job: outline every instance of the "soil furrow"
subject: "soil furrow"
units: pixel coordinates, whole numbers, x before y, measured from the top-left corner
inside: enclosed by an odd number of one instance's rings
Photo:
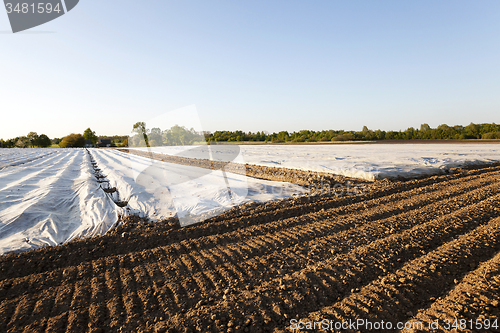
[[[500,219],[498,218],[450,242],[423,256],[411,261],[395,272],[387,275],[354,292],[335,305],[323,308],[318,312],[309,314],[308,317],[314,320],[326,318],[337,321],[362,317],[373,322],[382,320],[396,322],[404,322],[411,318],[412,314],[428,303],[431,297],[438,297],[454,286],[455,282],[463,273],[468,271],[472,265],[476,265],[495,254],[500,248]],[[369,308],[359,307],[358,302],[362,302],[371,304]],[[336,310],[342,308],[342,314]]]
[[[91,331],[105,325],[105,324],[109,325],[109,312],[106,303],[109,296],[105,280],[106,276],[106,266],[104,260],[97,260],[92,262],[93,276],[91,283],[91,298],[89,311],[90,323],[90,327]]]
[[[420,219],[426,219],[425,212],[417,212],[419,219],[411,219],[407,226],[404,225],[404,217],[400,216],[392,217],[386,221],[377,222],[377,231],[369,225],[362,225],[361,228],[349,230],[349,232],[333,233],[333,235],[317,238],[317,235],[328,234],[327,230],[318,231],[312,235],[299,237],[302,241],[302,247],[308,256],[338,252],[342,252],[342,249],[346,249],[354,247],[370,240],[374,240],[382,236],[384,237],[388,234],[400,232],[421,222]],[[267,241],[261,248],[268,251],[265,257],[260,259],[260,269],[256,269],[257,272],[263,272],[266,267],[269,267],[270,262],[262,261],[265,258],[269,258],[270,253],[276,256],[282,256],[281,252],[291,245],[287,243],[277,235],[270,237],[275,242]],[[492,192],[487,192],[485,188],[481,190],[485,193],[470,193],[466,196],[474,196],[475,200],[470,201],[480,200],[490,196]],[[239,256],[232,253],[225,256],[226,260],[232,261]],[[429,218],[437,216],[432,211]],[[261,251],[257,251],[256,257],[262,255]],[[224,260],[215,263],[216,266],[222,264]],[[187,271],[193,271],[195,267],[189,267]],[[237,268],[237,271],[245,271],[246,269]],[[443,211],[435,207],[432,210]],[[237,244],[229,246],[237,248]],[[240,265],[234,264],[235,268]],[[331,249],[332,245],[336,250]],[[245,264],[246,260],[240,263]],[[296,247],[294,251],[299,251]]]
[[[263,205],[264,207],[269,206],[273,217],[269,218],[255,211],[248,212],[248,216],[226,219],[220,216],[214,219],[223,219],[222,222],[205,223],[193,228],[187,228],[176,230],[181,233],[170,238],[161,237],[163,242],[170,242],[180,236],[184,239],[213,234],[219,234],[225,229],[236,230],[245,229],[253,225],[261,225],[263,221],[277,222],[292,217],[316,212],[322,209],[328,210],[334,208],[347,215],[355,213],[360,210],[368,210],[379,206],[384,202],[390,205],[400,199],[402,194],[410,198],[416,194],[407,190],[415,188],[421,193],[423,189],[414,184],[422,183],[426,186],[435,184],[429,188],[439,189],[435,183],[444,183],[445,188],[455,181],[459,184],[466,184],[471,180],[483,178],[488,182],[488,177],[497,178],[500,167],[485,168],[490,171],[486,172],[485,169],[473,170],[451,175],[457,179],[449,179],[444,176],[435,176],[430,179],[408,181],[395,186],[386,186],[390,189],[381,189],[370,192],[363,196],[343,197],[312,198],[313,200],[302,198],[291,200],[284,200],[280,207],[275,203]],[[18,277],[20,272],[27,274],[44,271],[44,265],[35,265],[21,269],[16,269],[16,263],[21,262],[24,253],[9,255],[20,260],[6,260],[10,257],[0,258],[0,272],[6,273],[0,275],[0,279],[10,276]],[[76,248],[80,260],[93,260],[88,256],[96,257],[100,252],[102,257],[109,256],[112,246],[107,246],[100,241],[90,239],[89,244],[93,251]],[[155,244],[149,237],[148,241],[139,238],[137,244],[131,244],[130,248],[138,247],[145,248],[144,244]],[[66,258],[52,254],[53,263],[58,267],[63,267],[66,265],[60,261]],[[44,256],[46,249],[40,249],[32,253],[32,257]],[[307,215],[300,220],[296,220],[295,223],[307,223]],[[287,214],[286,210],[300,212],[300,214]],[[302,209],[307,207],[307,212]],[[72,243],[67,245],[72,248]],[[227,215],[233,215],[229,211]],[[485,176],[479,172],[486,173]],[[289,226],[281,226],[285,228]]]
[[[499,305],[500,299],[500,251],[491,259],[483,263],[476,269],[467,274],[461,279],[455,281],[457,284],[446,296],[440,297],[428,307],[420,309],[414,317],[408,320],[409,322],[424,323],[433,322],[442,323],[432,331],[437,332],[446,332],[445,324],[451,326],[456,324],[461,332],[473,332],[485,330],[497,331],[500,330],[500,309]],[[470,263],[471,267],[474,267],[474,263]],[[411,330],[402,330],[408,333]]]
[[[110,258],[107,263],[105,274],[105,278],[107,293],[107,300],[106,304],[109,312],[110,320],[109,327],[114,328],[122,324],[125,317],[125,306],[123,302],[122,293],[122,289],[119,272],[119,258]]]
[[[327,318],[334,320],[359,319],[420,322],[452,318],[485,319],[499,317],[500,267],[500,164],[489,166],[459,169],[450,174],[403,181],[379,181],[367,185],[370,191],[358,196],[314,196],[239,207],[199,224],[181,228],[175,218],[151,224],[133,216],[123,220],[124,224],[106,235],[93,239],[79,240],[60,246],[0,257],[0,332],[111,332],[124,331],[169,332],[282,332],[290,328],[291,319],[317,320]],[[345,178],[326,178],[321,175],[309,175],[304,184],[318,185],[323,181],[348,182]]]
[[[135,278],[132,269],[128,264],[135,260],[135,256],[133,257],[127,257],[122,258],[120,262],[119,269],[119,273],[121,285],[123,303],[125,308],[126,316],[126,324],[132,327],[136,326],[142,323],[143,319],[139,314],[144,312],[143,305],[137,293],[137,288]]]
[[[422,248],[432,249],[444,243],[451,238],[476,227],[481,223],[487,223],[490,218],[489,211],[484,209],[500,204],[500,196],[496,196],[495,201],[490,200],[472,207],[474,216],[463,223],[457,221],[465,215],[470,213],[469,209],[453,214],[456,216],[446,216],[437,221],[431,221],[400,234],[395,234],[371,243],[367,246],[357,248],[351,253],[316,262],[311,266],[295,272],[291,275],[285,273],[285,277],[289,280],[286,284],[280,278],[263,281],[258,278],[255,285],[247,285],[259,296],[256,300],[264,308],[271,308],[286,298],[287,292],[302,293],[301,302],[296,302],[294,307],[295,313],[316,307],[321,301],[316,294],[315,289],[320,287],[314,283],[316,276],[320,277],[325,276],[337,277],[335,287],[329,292],[337,298],[343,297],[350,291],[360,287],[388,271],[395,271],[409,260],[420,257]],[[219,301],[219,304],[213,306],[209,312],[215,313],[232,311],[235,305],[230,302]],[[265,262],[262,267],[268,267],[267,276],[274,274],[283,275],[273,268],[273,263]],[[227,299],[240,299],[238,290],[229,289]],[[263,295],[271,295],[275,297],[265,298],[271,300],[269,304],[265,304],[265,300],[259,298]],[[280,317],[271,312],[267,314],[272,320],[277,321]],[[408,244],[406,248],[400,249],[401,242]],[[265,319],[259,318],[261,322]]]
[[[67,330],[70,332],[86,331],[88,327],[89,315],[89,310],[91,298],[90,282],[93,276],[92,265],[88,263],[79,264],[77,278],[68,316],[68,325]]]

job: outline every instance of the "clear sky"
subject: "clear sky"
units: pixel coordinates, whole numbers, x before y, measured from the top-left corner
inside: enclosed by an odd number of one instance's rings
[[[6,12],[0,9],[0,138],[7,139],[34,131],[53,137],[60,137],[90,127],[100,135],[129,134],[135,121],[144,121],[185,106],[196,104],[204,130],[280,131],[335,129],[361,130],[363,124],[372,129],[397,130],[426,123],[434,127],[442,123],[451,125],[500,121],[500,1],[354,1],[292,1],[220,1],[216,0],[180,1],[82,0],[69,14],[23,33],[11,34]]]

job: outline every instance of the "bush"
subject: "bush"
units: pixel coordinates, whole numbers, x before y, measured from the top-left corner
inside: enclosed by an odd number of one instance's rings
[[[355,136],[351,133],[343,133],[345,134],[340,134],[333,138],[332,139],[331,141],[351,141],[355,140]]]
[[[482,135],[482,139],[500,139],[500,132],[488,132],[490,133],[486,133]]]
[[[51,146],[51,144],[52,144],[50,139],[47,135],[43,134],[41,134],[38,138],[37,146],[44,148]]]
[[[29,147],[30,143],[30,141],[26,136],[22,136],[17,139],[15,143],[15,147],[20,148],[25,148]]]
[[[75,134],[73,133],[63,138],[59,145],[61,148],[80,147],[84,147],[85,143],[85,139],[84,138],[81,134]]]

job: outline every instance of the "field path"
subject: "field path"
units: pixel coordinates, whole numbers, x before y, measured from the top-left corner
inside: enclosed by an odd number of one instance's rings
[[[101,237],[76,241],[64,245],[0,257],[0,332],[11,332],[279,332],[292,331],[291,320],[300,320],[304,323],[326,319],[338,322],[360,319],[372,321],[422,323],[438,319],[442,322],[447,319],[500,320],[500,163],[490,166],[456,170],[451,174],[404,181],[376,181],[365,194],[350,196],[313,196],[239,207],[199,224],[181,229],[174,218],[152,224],[146,223],[136,217],[129,217],[123,226]],[[456,332],[499,332],[500,328],[478,329],[468,327]],[[372,332],[391,331],[359,328],[351,331]],[[405,332],[428,331],[408,328]]]

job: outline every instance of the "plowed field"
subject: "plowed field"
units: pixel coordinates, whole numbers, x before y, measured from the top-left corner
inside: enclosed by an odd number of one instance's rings
[[[312,196],[237,208],[202,223],[183,228],[173,219],[151,224],[132,216],[126,219],[123,226],[101,237],[76,241],[60,246],[0,257],[0,332],[279,332],[292,331],[291,321],[304,324],[325,319],[337,322],[362,319],[378,322],[423,322],[462,319],[482,320],[499,318],[500,272],[500,164],[471,169],[460,169],[451,174],[405,181],[377,181],[363,195],[345,196]],[[497,328],[479,329],[468,326],[457,332],[499,332]],[[372,332],[389,330],[358,328],[351,331]],[[448,331],[442,326],[434,332]]]

